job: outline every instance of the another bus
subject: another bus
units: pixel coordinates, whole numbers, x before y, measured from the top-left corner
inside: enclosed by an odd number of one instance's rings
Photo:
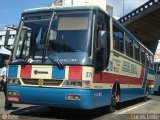
[[[51,107],[57,107],[81,109],[92,109],[105,106],[109,106],[111,112],[114,112],[116,107],[116,103],[130,100],[142,97],[147,98],[148,94],[153,93],[154,89],[154,81],[155,75],[153,67],[153,54],[121,24],[98,7],[94,6],[76,6],[71,7],[64,7],[42,8],[27,10],[23,12],[22,16],[16,37],[10,65],[8,67],[8,98],[9,102],[16,103],[43,105]]]
[[[155,74],[156,72],[155,79],[154,90],[155,94],[158,93],[160,93],[160,62],[156,62],[154,63],[155,67]]]

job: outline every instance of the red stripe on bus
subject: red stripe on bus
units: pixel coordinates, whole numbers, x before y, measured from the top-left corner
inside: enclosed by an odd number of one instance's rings
[[[107,83],[112,84],[116,82],[114,81],[119,81],[120,84],[131,84],[142,85],[143,79],[142,78],[138,78],[126,76],[114,74],[108,73],[98,73],[96,74],[95,72],[93,82],[96,83]]]
[[[26,66],[21,66],[21,68],[20,77],[25,78],[31,78],[31,76],[32,66],[30,65],[24,65]]]
[[[82,80],[82,66],[69,66],[69,80]]]

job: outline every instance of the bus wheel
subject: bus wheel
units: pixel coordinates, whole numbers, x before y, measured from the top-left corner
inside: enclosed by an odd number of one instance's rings
[[[111,103],[109,107],[109,111],[112,113],[115,112],[117,103],[118,102],[120,101],[120,85],[117,81],[113,86],[111,99]]]
[[[144,96],[144,100],[147,101],[148,99],[149,91],[149,87],[150,86],[146,85]]]

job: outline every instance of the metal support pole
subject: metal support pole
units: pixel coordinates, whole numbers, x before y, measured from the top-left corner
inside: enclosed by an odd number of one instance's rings
[[[124,15],[124,0],[122,1],[123,3],[123,17]]]

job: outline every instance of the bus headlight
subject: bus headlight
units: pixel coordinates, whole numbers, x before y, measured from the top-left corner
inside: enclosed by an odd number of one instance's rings
[[[11,85],[9,84],[16,85],[20,85],[20,82],[18,78],[8,78],[7,80],[7,84],[8,84]]]
[[[82,88],[90,88],[91,86],[91,82],[89,81],[83,81],[82,84]]]

